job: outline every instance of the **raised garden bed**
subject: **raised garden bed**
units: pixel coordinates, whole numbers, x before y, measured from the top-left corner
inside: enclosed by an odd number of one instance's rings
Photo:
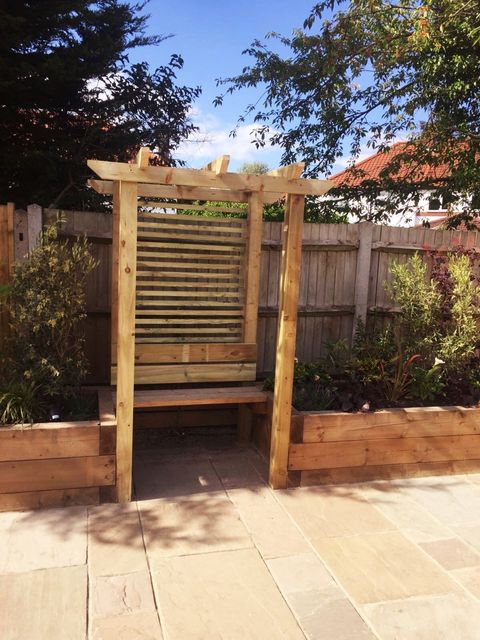
[[[58,422],[0,427],[0,511],[30,509],[85,504],[97,504],[102,500],[109,501],[114,500],[115,474],[116,423],[110,389],[98,390],[99,420],[71,422]]]
[[[361,482],[376,479],[386,479],[474,472],[480,472],[480,409],[445,406],[380,410],[366,413],[348,413],[329,411],[292,413],[292,426],[288,459],[288,468],[292,480],[303,485]]]

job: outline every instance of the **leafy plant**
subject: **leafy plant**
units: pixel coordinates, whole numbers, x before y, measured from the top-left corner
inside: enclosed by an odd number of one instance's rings
[[[39,385],[31,381],[20,380],[11,383],[4,389],[0,391],[0,424],[22,424],[31,423],[44,419],[46,414],[46,408],[41,396]]]
[[[11,355],[10,379],[30,383],[33,389],[44,397],[53,398],[69,397],[80,384],[87,372],[87,364],[83,350],[84,340],[81,330],[81,322],[85,317],[86,292],[85,287],[87,276],[97,264],[90,253],[86,239],[81,239],[76,242],[59,241],[57,223],[45,228],[39,243],[31,252],[27,261],[14,266],[9,299],[9,309],[11,324],[10,351]]]
[[[442,298],[436,282],[427,277],[427,264],[416,254],[410,258],[406,264],[393,263],[390,268],[392,279],[391,283],[386,283],[386,288],[395,302],[400,308],[400,312],[395,320],[395,330],[397,334],[397,344],[401,344],[402,351],[408,356],[418,354],[427,362],[433,362],[437,351],[437,347],[441,332]]]
[[[420,400],[424,404],[435,401],[442,393],[445,387],[442,377],[443,373],[442,368],[443,361],[437,359],[432,367],[428,368],[423,368],[419,366],[414,366],[411,371],[407,397]]]

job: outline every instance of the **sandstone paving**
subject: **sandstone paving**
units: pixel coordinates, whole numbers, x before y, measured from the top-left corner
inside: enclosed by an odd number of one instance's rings
[[[70,507],[63,509],[52,509],[24,512],[9,512],[0,514],[0,573],[21,572],[47,568],[80,565],[84,564],[86,560],[87,534],[87,512],[85,507]]]
[[[166,451],[138,455],[135,476],[136,502],[126,505],[107,505],[0,514],[0,640],[254,640],[480,640],[480,501],[480,474],[301,488],[273,492],[265,483],[265,463],[251,450]]]
[[[276,496],[307,537],[329,537],[344,536],[363,533],[387,531],[395,529],[395,525],[378,511],[375,507],[366,500],[353,493],[346,487],[327,487],[323,486],[294,489],[276,492]]]
[[[408,495],[424,507],[441,522],[448,526],[473,523],[480,520],[480,485],[468,481],[465,476],[446,476],[442,477],[418,478],[402,481],[396,481],[392,484],[393,488]]]
[[[228,489],[228,496],[238,511],[255,544],[264,558],[271,558],[295,554],[310,551],[309,546],[302,533],[276,499],[269,488],[262,484],[261,486],[253,486],[241,489]],[[278,536],[273,532],[282,532]]]
[[[372,504],[412,541],[418,543],[435,541],[450,538],[452,534],[450,530],[421,505],[387,482],[370,483],[361,489],[358,494],[366,498]]]
[[[363,613],[369,620],[373,628],[381,640],[480,640],[480,603],[467,595],[460,593],[454,593],[435,596],[416,598],[406,598],[402,600],[362,606]]]
[[[311,640],[350,640],[356,638],[360,640],[370,640],[375,637],[352,604],[336,583],[316,554],[311,552],[268,560],[267,565],[279,588],[292,610],[306,636]]]
[[[334,538],[317,538],[312,540],[313,545],[331,572],[356,602],[363,603],[397,599],[414,595],[446,593],[455,591],[456,585],[446,573],[420,549],[399,532],[386,532]]]
[[[162,499],[138,502],[148,556],[153,559],[172,556],[253,547],[253,543],[234,506],[224,492],[201,494],[174,499]]]
[[[133,502],[125,505],[112,504],[89,508],[88,519],[88,562],[90,574],[96,576],[121,575],[129,573],[147,570],[147,561],[145,556],[143,538],[137,504]]]
[[[463,585],[468,592],[480,600],[480,571],[478,567],[471,567],[467,568],[450,571],[450,575],[461,584]]]
[[[474,548],[480,553],[480,521],[479,521],[475,523],[466,524],[462,525],[452,525],[451,529],[455,534]]]
[[[94,620],[91,625],[90,640],[164,640],[158,616],[156,612],[142,611],[113,617]]]
[[[447,570],[458,569],[468,567],[477,567],[480,572],[480,554],[471,547],[458,538],[451,538],[449,539],[419,544],[423,549]]]
[[[115,576],[101,576],[91,578],[89,586],[90,615],[92,619],[112,617],[142,611],[155,611],[155,606],[150,575],[148,571]]]
[[[221,491],[223,488],[218,476],[209,460],[186,460],[166,461],[162,458],[149,458],[144,456],[134,463],[134,478],[136,497],[140,500],[156,499],[162,497],[171,498],[200,493]]]
[[[0,639],[7,640],[85,640],[87,627],[87,573],[86,566],[69,566],[71,567],[52,568],[0,576]]]
[[[252,549],[166,558],[154,564],[154,584],[167,638],[174,640],[280,640],[303,640],[305,637],[257,551]]]
[[[231,456],[218,456],[212,460],[212,464],[220,479],[222,484],[227,490],[240,487],[251,486],[262,486],[264,482],[257,468],[252,464],[247,452],[242,451],[240,454]]]

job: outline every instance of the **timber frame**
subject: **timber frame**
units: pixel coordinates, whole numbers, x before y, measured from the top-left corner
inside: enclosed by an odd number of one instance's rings
[[[305,195],[322,196],[334,185],[328,181],[301,179],[304,163],[285,166],[263,175],[228,173],[229,156],[221,156],[199,170],[180,168],[149,166],[149,148],[142,148],[133,164],[89,160],[88,165],[99,177],[88,184],[100,193],[113,195],[112,312],[112,379],[116,385],[117,451],[117,493],[120,503],[131,500],[134,394],[134,384],[254,380],[263,205],[285,198],[275,381],[269,480],[273,488],[286,488],[288,480],[288,458],[302,239]],[[169,321],[157,319],[153,329],[142,329],[149,317],[138,320],[138,301],[150,296],[149,305],[170,304],[172,309],[179,309],[181,295],[193,298],[206,294],[191,293],[192,281],[170,283],[172,301],[166,302],[158,281],[148,281],[148,267],[141,265],[152,246],[161,246],[173,260],[182,258],[181,251],[197,249],[196,261],[207,260],[206,269],[212,270],[212,252],[231,251],[231,260],[242,257],[241,291],[232,284],[223,289],[216,279],[215,292],[208,294],[226,300],[222,305],[234,307],[232,300],[240,300],[241,319],[229,329],[230,334],[214,343],[206,331],[222,333],[215,324],[213,329],[202,329],[208,337],[201,345],[201,337],[191,338],[197,312],[189,310],[193,321],[182,316],[186,328],[175,330],[179,335],[172,339],[164,336]],[[207,229],[207,236],[198,236],[196,245],[175,244],[179,237],[181,242],[193,242],[192,237],[184,234],[194,230],[190,219],[164,214],[154,214],[150,223],[137,207],[165,207],[165,199],[168,206],[179,210],[201,208],[197,205],[184,205],[187,200],[248,204],[248,218],[240,224],[237,218],[208,218],[217,226]],[[159,198],[163,201],[149,202],[149,198]],[[155,308],[142,313],[156,314]],[[214,277],[222,278],[217,268]],[[148,242],[150,234],[157,243]],[[197,233],[203,233],[197,221]],[[223,313],[234,315],[235,309]],[[173,266],[181,268],[181,261]]]

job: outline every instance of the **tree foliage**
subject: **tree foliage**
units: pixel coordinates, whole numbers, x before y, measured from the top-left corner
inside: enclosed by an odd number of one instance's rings
[[[478,190],[480,171],[478,160],[480,153],[480,13],[477,0],[398,0],[394,3],[383,0],[326,0],[315,5],[303,26],[287,38],[275,33],[268,34],[268,42],[255,41],[245,52],[254,61],[238,75],[219,81],[227,89],[215,102],[220,105],[225,95],[246,87],[257,87],[263,90],[263,100],[247,107],[239,122],[253,117],[258,126],[256,144],[263,145],[267,140],[283,148],[282,164],[305,159],[309,175],[329,172],[339,157],[349,153],[355,160],[366,147],[382,150],[399,137],[412,142],[387,166],[378,179],[370,179],[359,172],[362,185],[352,190],[348,185],[331,193],[336,197],[323,204],[327,208],[344,211],[351,206],[353,197],[362,204],[357,213],[385,218],[417,201],[420,189],[428,188],[452,195],[471,194]],[[439,168],[436,177],[427,176],[418,168],[426,164]]]
[[[129,160],[140,146],[148,146],[158,152],[163,162],[172,163],[171,152],[194,128],[188,117],[190,106],[201,90],[176,85],[176,74],[184,62],[179,55],[173,54],[168,63],[151,72],[146,63],[129,64],[129,52],[140,46],[161,43],[163,36],[146,36],[147,17],[143,12],[145,3],[127,0],[4,0],[0,8],[0,201],[12,200],[21,205],[34,201],[45,206],[89,208],[102,206],[102,200],[84,185],[89,175],[86,158]]]

